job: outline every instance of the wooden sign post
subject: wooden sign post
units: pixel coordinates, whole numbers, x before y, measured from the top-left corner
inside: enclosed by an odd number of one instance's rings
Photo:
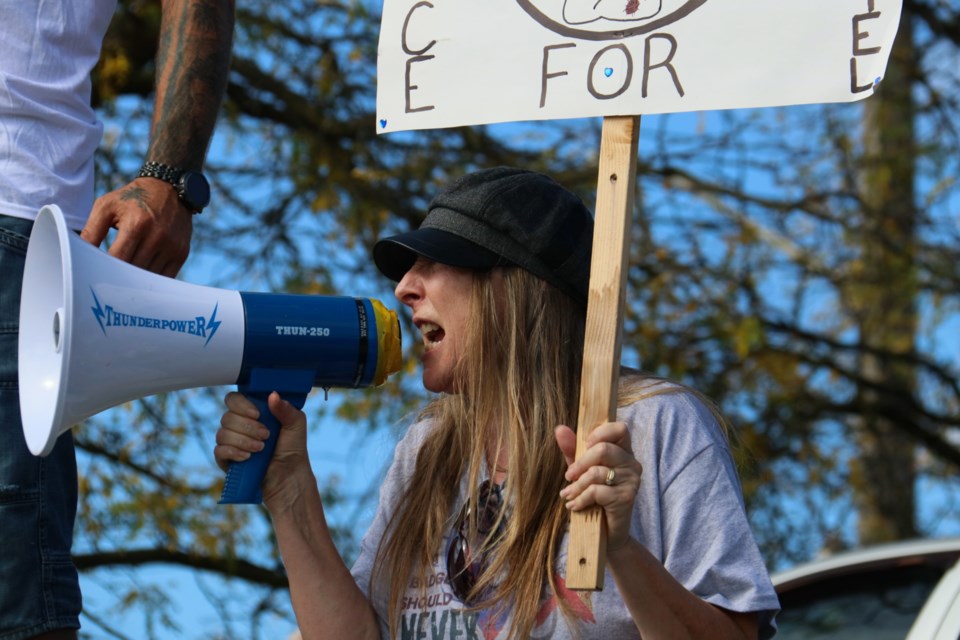
[[[576,458],[585,451],[587,438],[591,430],[598,425],[615,419],[620,361],[626,277],[629,260],[630,231],[635,197],[640,116],[604,117],[599,161],[597,195],[578,420]],[[606,553],[606,532],[602,508],[596,507],[571,514],[566,583],[568,588],[583,590],[603,589]]]

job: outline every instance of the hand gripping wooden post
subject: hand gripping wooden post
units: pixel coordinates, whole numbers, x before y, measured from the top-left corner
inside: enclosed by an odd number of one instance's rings
[[[635,189],[640,116],[607,116],[603,121],[599,163],[597,196],[579,406],[576,458],[585,451],[587,436],[598,425],[615,419],[624,309],[625,288],[631,224]],[[603,588],[606,554],[606,530],[601,507],[595,507],[588,510],[571,513],[566,584],[568,588],[582,590],[599,590]]]

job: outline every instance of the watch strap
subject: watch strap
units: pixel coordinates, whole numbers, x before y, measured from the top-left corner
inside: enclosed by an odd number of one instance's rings
[[[156,162],[148,161],[143,164],[138,173],[138,177],[148,177],[163,180],[175,186],[177,186],[179,180],[186,170]]]
[[[166,182],[172,185],[181,201],[195,214],[200,213],[203,207],[202,205],[198,208],[196,204],[188,201],[180,179],[190,170],[170,166],[162,163],[150,161],[146,161],[141,167],[138,173],[138,177],[146,177],[158,179]]]

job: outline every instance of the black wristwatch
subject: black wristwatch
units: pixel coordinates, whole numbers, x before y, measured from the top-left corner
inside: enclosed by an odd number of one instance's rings
[[[162,180],[172,184],[181,202],[194,214],[199,214],[210,202],[210,189],[209,182],[203,174],[196,171],[181,169],[155,162],[147,161],[139,170],[138,177],[148,177]]]

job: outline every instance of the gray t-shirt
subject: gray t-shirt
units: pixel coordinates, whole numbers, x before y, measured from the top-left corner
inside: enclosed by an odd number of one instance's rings
[[[773,618],[780,606],[749,525],[744,508],[741,487],[725,437],[710,411],[690,393],[681,391],[654,395],[619,410],[617,419],[629,424],[633,450],[644,470],[636,502],[630,534],[647,548],[683,586],[706,601],[729,610],[759,613],[761,639],[771,638],[775,632]],[[468,612],[454,595],[446,576],[445,552],[450,540],[446,540],[438,551],[424,591],[413,577],[401,604],[400,640],[506,638],[510,619],[494,619],[488,611]],[[361,544],[360,554],[351,572],[366,593],[377,548],[395,504],[413,474],[417,452],[430,428],[429,421],[414,424],[396,448],[394,460],[382,485],[378,511]],[[580,620],[579,638],[605,640],[640,638],[608,569],[602,592],[562,590],[559,595],[572,605]],[[541,609],[542,622],[533,630],[532,638],[568,639],[574,637],[558,609],[555,594],[549,594]],[[381,637],[388,637],[386,587],[377,587],[371,597],[381,623]],[[562,580],[566,564],[567,540],[565,535],[557,565]],[[453,514],[458,513],[468,491],[463,481]]]

